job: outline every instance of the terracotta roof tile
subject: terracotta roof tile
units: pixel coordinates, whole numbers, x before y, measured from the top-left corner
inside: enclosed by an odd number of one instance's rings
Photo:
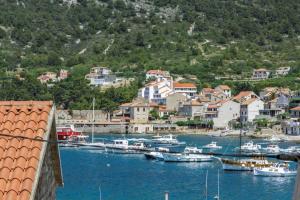
[[[173,85],[174,88],[196,88],[196,85],[192,83],[184,83],[174,82]]]
[[[38,141],[32,141],[28,139],[21,139],[10,137],[0,136],[0,199],[6,199],[17,200],[19,199],[26,200],[30,199],[33,184],[35,180],[36,172],[39,163],[41,150],[43,144]],[[52,102],[48,101],[0,101],[0,133],[15,136],[23,136],[33,138],[43,138],[47,129],[48,118],[52,107]]]

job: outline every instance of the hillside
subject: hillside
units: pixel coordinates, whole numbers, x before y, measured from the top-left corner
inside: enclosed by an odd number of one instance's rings
[[[295,77],[299,76],[300,52],[300,2],[289,0],[271,0],[267,1],[249,0],[222,1],[218,0],[77,0],[15,0],[15,1],[0,1],[0,68],[2,73],[20,66],[35,74],[59,66],[71,67],[76,66],[82,74],[95,64],[109,67],[120,72],[125,76],[142,76],[144,71],[151,68],[160,68],[168,70],[173,74],[188,75],[196,75],[200,81],[196,83],[201,87],[205,84],[216,84],[216,77],[229,77],[233,75],[243,78],[249,76],[253,68],[264,67],[270,69],[275,69],[282,66],[292,66],[291,76],[277,81],[263,83],[263,85],[287,83],[293,83]]]

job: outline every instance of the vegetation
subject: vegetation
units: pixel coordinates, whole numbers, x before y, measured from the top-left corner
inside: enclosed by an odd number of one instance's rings
[[[88,87],[82,76],[94,65],[106,66],[126,77],[142,77],[145,70],[152,68],[169,70],[173,74],[180,74],[181,76],[196,75],[198,79],[197,84],[199,88],[209,85],[214,86],[224,82],[233,87],[236,93],[242,89],[250,88],[256,91],[266,86],[288,86],[294,89],[299,89],[300,84],[297,78],[300,74],[300,44],[298,35],[300,34],[300,2],[290,0],[248,1],[241,0],[233,1],[205,0],[149,0],[143,1],[127,0],[79,0],[75,1],[65,0],[50,1],[46,0],[21,0],[17,1],[0,1],[0,57],[1,99],[53,99],[61,106],[65,108],[87,108],[93,95],[97,95],[97,103],[101,107],[108,106],[107,110],[116,107],[119,103],[129,100],[137,90],[140,81],[125,89],[112,89],[103,93]],[[250,76],[252,68],[264,67],[270,69],[275,69],[282,66],[292,66],[292,72],[288,77],[272,79],[260,82],[244,83],[230,80],[234,78],[243,79]],[[47,88],[34,80],[40,72],[56,70],[61,67],[65,67],[73,72],[73,77],[50,88]],[[12,79],[7,80],[6,71],[12,70],[19,66],[26,69],[26,81],[20,81]]]

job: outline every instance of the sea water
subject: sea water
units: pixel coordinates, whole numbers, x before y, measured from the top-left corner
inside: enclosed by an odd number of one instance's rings
[[[218,181],[218,170],[220,175],[220,200],[288,200],[292,199],[295,181],[295,177],[263,177],[253,176],[253,172],[231,172],[223,171],[219,161],[198,163],[167,163],[160,161],[148,160],[142,155],[133,155],[109,154],[96,150],[85,150],[77,148],[61,148],[60,151],[64,182],[64,187],[57,190],[57,200],[92,200],[96,199],[107,200],[163,200],[165,191],[169,192],[169,200],[205,200],[206,173],[208,173],[208,199],[212,199],[217,195]],[[177,140],[184,141],[189,145],[200,147],[213,141],[217,141],[218,145],[222,145],[223,149],[218,151],[223,153],[230,152],[239,145],[239,138],[215,138],[207,136],[191,135],[180,135]],[[102,135],[97,137],[109,139],[120,138],[120,135]],[[280,148],[286,148],[290,145],[296,145],[291,143],[279,143]],[[266,141],[260,140],[254,140],[255,143],[263,143]],[[125,137],[139,137],[135,135]],[[245,142],[250,139],[242,139]]]

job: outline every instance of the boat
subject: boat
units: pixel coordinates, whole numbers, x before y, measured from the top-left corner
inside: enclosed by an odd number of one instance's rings
[[[147,159],[158,160],[164,160],[163,154],[161,152],[154,151],[150,152],[144,153],[144,155]]]
[[[185,144],[184,142],[179,142],[174,135],[170,134],[169,135],[165,135],[154,139],[152,139],[152,143],[153,142],[156,144],[170,144],[174,145]]]
[[[272,166],[273,163],[269,162],[269,161],[262,157],[256,157],[258,158],[242,159],[231,159],[221,158],[222,166],[223,170],[232,171],[253,171],[254,168],[263,167],[268,167]]]
[[[57,138],[58,136],[58,141],[67,141],[72,137],[78,136],[83,134],[81,133],[83,132],[77,131],[76,132],[74,125],[72,124],[69,124],[65,125],[59,126],[56,128]]]
[[[290,154],[300,153],[300,147],[298,146],[291,146],[286,149],[282,149],[282,152]]]
[[[297,172],[296,170],[290,170],[289,167],[288,163],[284,162],[286,163],[277,163],[269,167],[255,168],[254,169],[253,174],[256,176],[264,176],[279,177],[294,176],[298,173]]]
[[[270,138],[266,138],[265,140],[271,142],[279,142],[286,141],[284,139],[274,135],[273,134]]]
[[[212,141],[211,143],[203,146],[202,148],[207,149],[222,149],[222,146],[218,146],[217,143],[217,142]]]
[[[275,144],[271,144],[269,145],[265,148],[262,149],[267,153],[272,154],[277,154],[281,152],[281,150],[279,146]]]
[[[209,162],[213,160],[213,157],[208,155],[191,154],[181,153],[163,153],[163,158],[165,162]]]
[[[202,149],[198,149],[197,147],[187,147],[189,146],[185,147],[184,152],[185,153],[189,153],[198,154],[202,153]]]
[[[261,145],[255,144],[254,145],[253,141],[249,141],[251,142],[248,142],[241,146],[240,149],[242,152],[250,153],[255,152],[255,153],[260,152],[261,148]],[[237,149],[239,149],[238,147]]]

